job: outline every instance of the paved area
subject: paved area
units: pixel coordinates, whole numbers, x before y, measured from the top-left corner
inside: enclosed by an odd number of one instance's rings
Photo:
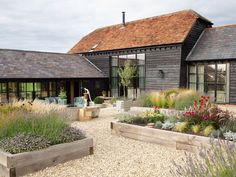
[[[84,122],[76,122],[72,123],[72,126],[78,127],[86,132],[88,136],[93,137],[95,146],[94,155],[88,156],[81,159],[70,161],[66,163],[51,167],[33,174],[29,176],[38,177],[67,177],[71,176],[76,177],[164,177],[168,177],[172,176],[169,169],[173,168],[172,161],[174,160],[180,164],[184,162],[180,159],[184,156],[184,152],[157,145],[138,141],[114,135],[111,135],[110,128],[110,122],[115,119],[115,116],[119,113],[113,108],[103,108],[99,118]]]

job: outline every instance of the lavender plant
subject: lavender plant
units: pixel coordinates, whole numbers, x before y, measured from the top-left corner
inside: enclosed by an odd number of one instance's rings
[[[202,148],[199,153],[200,159],[197,159],[196,156],[191,155],[193,154],[186,154],[186,157],[182,160],[186,163],[184,164],[186,165],[182,166],[173,161],[173,163],[176,168],[171,170],[171,172],[174,176],[181,177],[179,176],[192,177],[235,177],[236,175],[236,148],[234,144],[229,142],[218,141],[216,144],[216,142],[212,143],[212,147],[207,149],[206,148]]]

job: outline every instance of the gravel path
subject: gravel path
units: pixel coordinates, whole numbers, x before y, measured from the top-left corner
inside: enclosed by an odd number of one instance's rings
[[[118,112],[111,108],[106,108],[101,111],[99,118],[86,122],[74,122],[72,125],[80,128],[86,132],[86,134],[94,138],[94,146],[95,144],[94,155],[89,156],[52,167],[46,169],[30,175],[34,177],[50,177],[54,176],[59,177],[66,177],[70,176],[79,177],[156,177],[156,176],[160,177],[164,176],[168,177],[172,176],[169,171],[173,167],[172,164],[173,159],[179,163],[183,163],[181,159],[184,155],[184,151],[177,151],[173,149],[153,144],[138,141],[117,136],[110,133],[110,123]]]

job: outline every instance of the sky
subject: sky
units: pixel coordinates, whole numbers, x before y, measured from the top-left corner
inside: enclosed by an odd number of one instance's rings
[[[84,36],[97,28],[110,25],[121,23],[122,19],[122,11],[126,11],[126,21],[130,21],[164,14],[186,9],[192,9],[213,22],[215,26],[234,24],[236,24],[236,15],[235,11],[236,7],[236,0],[150,0],[0,0],[0,48],[7,49],[16,49],[65,53],[73,46]]]

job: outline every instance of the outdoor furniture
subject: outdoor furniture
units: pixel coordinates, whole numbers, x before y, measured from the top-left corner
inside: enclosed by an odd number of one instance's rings
[[[98,117],[100,112],[100,108],[96,106],[87,106],[89,107],[80,108],[79,111],[79,121],[85,121],[93,119],[91,118],[96,118]]]
[[[85,103],[82,97],[75,97],[74,100],[74,106],[78,107],[83,108]]]
[[[59,97],[49,97],[45,98],[46,103],[50,104],[53,103],[57,104],[58,102]]]

